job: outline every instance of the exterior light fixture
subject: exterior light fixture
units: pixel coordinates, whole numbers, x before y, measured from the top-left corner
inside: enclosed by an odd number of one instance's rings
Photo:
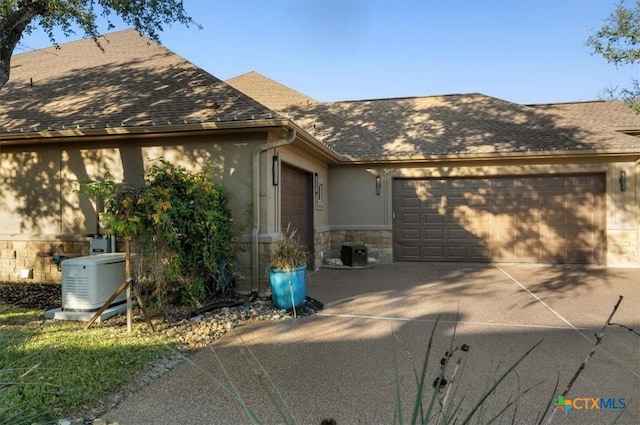
[[[315,194],[318,194],[319,190],[319,177],[318,173],[314,173],[313,175],[314,191]]]
[[[620,173],[619,181],[620,187],[620,191],[624,192],[625,190],[626,192],[626,172],[625,170],[621,170]]]
[[[375,182],[376,188],[376,194],[378,197],[381,193],[381,178],[380,176],[376,176],[376,184]]]
[[[279,184],[279,156],[277,155],[273,155],[272,160],[272,183],[275,187]]]

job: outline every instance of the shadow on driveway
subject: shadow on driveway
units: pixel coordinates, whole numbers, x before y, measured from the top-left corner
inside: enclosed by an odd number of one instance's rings
[[[123,424],[240,424],[249,423],[236,403],[213,382],[217,379],[236,390],[264,424],[284,423],[277,410],[277,396],[268,383],[273,382],[299,424],[319,424],[323,418],[334,417],[338,424],[393,424],[397,394],[406,416],[416,395],[415,370],[419,371],[433,325],[439,319],[428,370],[426,394],[431,394],[431,383],[438,373],[440,359],[453,339],[454,345],[467,344],[472,348],[464,354],[465,366],[458,376],[457,400],[461,400],[461,411],[467,411],[491,381],[537,342],[543,343],[504,382],[486,404],[485,419],[489,419],[517,394],[534,387],[518,400],[517,410],[509,409],[508,424],[514,414],[518,423],[533,423],[535,416],[546,412],[545,405],[562,392],[595,343],[595,336],[608,316],[619,295],[626,296],[614,319],[638,328],[640,321],[637,311],[639,286],[629,281],[635,270],[574,268],[559,271],[558,266],[400,263],[350,271],[323,269],[310,275],[308,294],[325,303],[326,309],[314,316],[281,322],[247,323],[191,358],[196,365],[184,364],[166,374],[144,390],[131,396],[105,418]],[[638,392],[640,385],[640,338],[621,328],[608,328],[600,346],[566,398],[583,397],[625,399],[626,406],[619,424],[640,424]],[[575,409],[555,415],[553,424],[609,424],[622,409]]]

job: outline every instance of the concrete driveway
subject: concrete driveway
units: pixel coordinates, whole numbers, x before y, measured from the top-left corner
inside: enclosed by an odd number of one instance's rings
[[[463,353],[464,365],[454,381],[458,383],[454,400],[461,401],[461,411],[468,410],[492,380],[541,339],[541,343],[501,385],[486,404],[484,417],[489,420],[510,398],[524,392],[503,422],[521,424],[532,424],[552,397],[555,402],[593,346],[598,333],[621,294],[624,298],[612,321],[640,331],[640,269],[612,269],[570,266],[430,263],[399,263],[367,269],[349,270],[323,269],[310,275],[308,294],[327,306],[319,315],[290,321],[245,324],[193,357],[193,364],[184,364],[164,375],[144,390],[128,398],[104,418],[124,424],[238,424],[251,423],[228,395],[214,383],[215,378],[237,391],[262,424],[287,423],[278,412],[277,393],[268,385],[271,379],[299,424],[319,424],[325,418],[334,418],[338,424],[383,424],[402,423],[394,419],[396,393],[401,401],[406,424],[416,390],[414,371],[421,368],[426,344],[436,319],[440,317],[428,372],[428,395],[455,330],[455,345],[469,344],[469,352],[455,352],[455,360]],[[566,413],[559,410],[553,417],[553,424],[610,424],[620,412],[620,424],[640,424],[640,337],[621,327],[611,327],[566,398],[576,405]],[[595,409],[594,399],[604,398],[606,408]]]

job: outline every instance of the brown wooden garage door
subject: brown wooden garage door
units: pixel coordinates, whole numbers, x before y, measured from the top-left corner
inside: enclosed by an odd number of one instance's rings
[[[506,177],[494,178],[394,179],[393,196],[394,256],[397,261],[467,261],[582,263],[604,264],[605,255],[605,187],[604,174],[587,175]]]
[[[302,244],[307,247],[311,254],[314,249],[314,239],[312,179],[311,174],[282,162],[281,175],[281,227],[284,233],[288,226],[292,232],[294,229]],[[313,255],[310,255],[310,262],[309,267],[313,268]]]

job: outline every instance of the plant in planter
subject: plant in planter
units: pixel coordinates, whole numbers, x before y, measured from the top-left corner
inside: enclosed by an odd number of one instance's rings
[[[289,226],[281,238],[271,245],[269,277],[270,283],[271,295],[275,306],[282,309],[287,309],[301,305],[304,301],[306,296],[306,268],[308,257],[307,249],[301,243],[296,235],[296,231],[290,231]]]

